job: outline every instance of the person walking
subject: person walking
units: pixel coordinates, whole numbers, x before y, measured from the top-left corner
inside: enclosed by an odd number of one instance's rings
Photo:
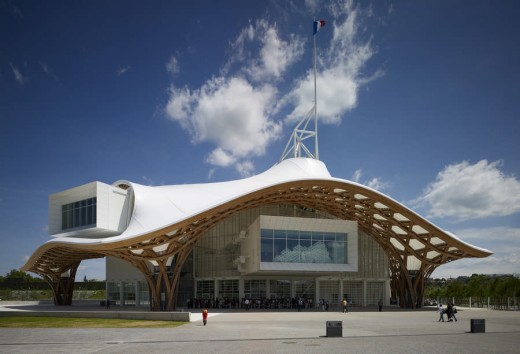
[[[448,303],[445,310],[447,316],[447,320],[448,322],[452,322],[453,309],[451,303],[448,302]]]
[[[451,317],[450,321],[456,320],[454,321],[456,322],[458,321],[455,315],[457,312],[457,310],[453,303],[449,304],[451,305]]]
[[[455,321],[456,322],[457,322],[457,318],[455,315],[457,312],[457,310],[453,304],[454,303],[448,303],[447,313],[448,317],[448,322],[453,322],[454,319]]]
[[[378,303],[379,312],[383,312],[382,311],[383,302],[381,298]]]
[[[205,327],[207,323],[208,313],[208,309],[206,308],[204,308],[202,312],[203,323]]]
[[[346,299],[345,297],[342,301],[343,313],[348,313],[348,304]]]
[[[439,311],[440,316],[438,321],[439,323],[442,319],[442,322],[444,322],[444,309],[441,303],[439,306],[438,312]]]

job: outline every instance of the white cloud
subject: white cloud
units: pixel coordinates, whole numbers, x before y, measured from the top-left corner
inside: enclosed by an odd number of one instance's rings
[[[369,187],[376,190],[381,191],[385,189],[389,186],[389,183],[384,181],[380,178],[378,177],[376,177],[371,179],[365,184]]]
[[[215,145],[205,160],[211,165],[221,167],[233,167],[243,175],[247,175],[255,169],[251,158],[264,154],[268,145],[280,137],[284,120],[280,118],[290,112],[285,121],[300,119],[311,109],[314,95],[312,74],[310,70],[301,74],[286,75],[304,55],[304,46],[312,42],[310,36],[304,38],[293,34],[281,35],[276,24],[264,19],[249,22],[230,44],[231,57],[221,68],[218,75],[206,80],[200,87],[188,87],[170,86],[169,98],[165,111],[168,118],[179,123],[191,135],[193,143],[208,142]],[[370,77],[363,77],[361,70],[374,53],[371,43],[359,43],[357,39],[362,13],[348,1],[343,6],[335,5],[331,11],[334,20],[327,24],[331,32],[319,38],[333,38],[320,55],[319,75],[317,79],[319,88],[318,109],[320,119],[328,123],[339,123],[344,113],[356,106],[358,88],[381,75],[380,70]],[[179,62],[177,57],[172,56],[167,67],[171,73],[178,72]],[[384,188],[385,184],[377,178],[368,182],[375,188]],[[280,93],[278,87],[286,87],[288,82],[294,89]],[[318,3],[309,1],[310,7]]]
[[[216,168],[211,168],[208,173],[207,179],[210,180],[211,180],[216,170]]]
[[[168,63],[164,66],[166,66],[166,70],[173,76],[180,72],[180,68],[178,60],[174,55],[172,55],[169,60]]]
[[[304,50],[304,41],[296,35],[290,35],[288,40],[281,39],[275,26],[264,19],[261,19],[243,29],[232,45],[233,55],[222,70],[222,74],[226,75],[233,66],[238,63],[240,66],[239,71],[251,80],[255,82],[266,80],[279,80],[289,67],[302,57]],[[254,49],[259,46],[259,50]]]
[[[506,176],[500,171],[501,161],[490,162],[482,160],[472,165],[466,161],[456,164],[446,166],[437,176],[435,181],[429,184],[423,193],[413,204],[420,205],[427,205],[429,209],[427,213],[427,217],[452,217],[459,220],[464,220],[497,216],[511,215],[520,211],[520,182],[513,176]]]
[[[490,256],[485,258],[467,258],[448,263],[437,268],[433,273],[431,277],[436,278],[443,278],[463,276],[469,276],[473,274],[518,274],[520,267],[520,252],[518,248],[507,252],[497,252]]]
[[[213,165],[222,167],[226,167],[231,165],[235,163],[236,162],[236,158],[231,155],[227,152],[225,151],[221,148],[215,148],[210,154],[207,159],[207,162]]]
[[[460,230],[455,235],[465,241],[478,242],[494,242],[498,241],[503,242],[516,243],[516,247],[520,247],[520,229],[508,227],[500,226],[501,227],[483,228],[471,228]]]
[[[446,278],[462,276],[470,276],[474,274],[517,274],[520,267],[520,253],[518,249],[508,254],[501,255],[497,254],[484,258],[467,258],[448,263],[441,266],[434,271],[431,276],[433,278]]]
[[[376,190],[381,191],[389,187],[389,183],[384,181],[379,177],[375,177],[367,181],[362,182],[361,180],[362,174],[362,169],[360,168],[355,171],[352,177],[352,181],[368,186],[368,187]]]
[[[311,13],[314,13],[318,7],[320,1],[318,0],[305,0],[305,7],[308,8]]]
[[[355,182],[360,183],[360,179],[362,174],[362,169],[357,169],[354,173],[353,177],[352,175],[352,180]]]
[[[207,157],[207,162],[217,166],[228,166],[250,156],[258,156],[263,155],[268,144],[279,137],[281,130],[281,125],[271,120],[268,115],[270,104],[274,99],[277,90],[269,85],[255,87],[243,78],[239,77],[226,78],[219,77],[208,80],[201,88],[192,91],[188,88],[171,88],[169,101],[166,108],[167,117],[180,123],[183,128],[190,132],[194,143],[199,143],[204,141],[213,143],[218,147]]]
[[[153,179],[146,176],[142,176],[141,178],[145,181],[147,186],[164,185],[164,181],[158,183],[154,180]]]
[[[442,278],[462,276],[468,276],[472,274],[507,274],[518,273],[520,269],[520,229],[508,227],[494,227],[490,228],[473,228],[463,229],[456,232],[456,236],[465,242],[470,242],[476,246],[486,248],[493,252],[491,256],[483,258],[470,258],[458,260],[441,266],[433,272],[432,277]]]
[[[20,70],[11,63],[10,64],[11,68],[16,81],[21,85],[24,85],[27,80],[26,77],[23,76]]]
[[[53,68],[50,68],[48,64],[44,62],[39,62],[40,66],[42,67],[42,71],[47,75],[54,79],[55,81],[59,82],[59,80],[58,78],[52,69]]]
[[[237,164],[236,165],[236,169],[240,175],[244,177],[248,177],[252,175],[254,171],[254,166],[252,162],[250,161],[244,161]]]
[[[364,77],[361,70],[376,52],[369,40],[365,42],[358,41],[360,24],[361,11],[350,2],[344,3],[346,4],[334,6],[332,11],[334,20],[325,24],[333,33],[328,50],[319,52],[323,44],[317,48],[318,52],[317,75],[316,79],[319,90],[317,97],[318,117],[324,122],[330,124],[336,124],[340,123],[344,114],[357,106],[358,88],[383,75],[383,71],[378,71],[370,77]],[[284,98],[283,103],[290,102],[295,107],[286,119],[290,121],[301,119],[313,105],[314,97],[314,88],[313,73],[310,69],[305,76],[297,80],[293,90]],[[317,43],[323,42],[325,35],[320,31],[317,35]]]
[[[121,76],[127,73],[131,68],[131,66],[124,66],[126,67],[121,67],[117,69],[117,76]]]

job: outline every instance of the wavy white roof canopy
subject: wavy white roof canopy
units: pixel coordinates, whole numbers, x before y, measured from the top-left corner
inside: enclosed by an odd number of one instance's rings
[[[62,273],[71,272],[73,280],[81,260],[111,256],[128,261],[144,274],[156,305],[160,300],[161,283],[167,284],[167,309],[175,309],[175,289],[182,265],[198,240],[211,227],[240,211],[264,205],[285,204],[315,209],[340,219],[358,221],[358,227],[377,241],[388,255],[392,290],[400,299],[401,307],[419,307],[425,279],[440,265],[457,259],[469,257],[486,257],[493,253],[488,250],[474,246],[441,229],[403,205],[377,191],[357,183],[332,177],[323,162],[310,158],[290,158],[282,161],[265,172],[252,177],[228,182],[163,186],[145,186],[125,181],[118,181],[113,185],[130,190],[134,199],[132,213],[128,226],[120,235],[103,238],[83,238],[57,237],[40,246],[21,269],[41,275],[51,283],[56,294],[70,292],[69,304],[71,300],[73,281],[63,285]],[[150,264],[159,269],[159,276],[152,274]],[[173,273],[168,269],[174,264]]]
[[[55,248],[77,249],[82,254],[88,249],[89,253],[99,251],[98,257],[102,257],[112,247],[119,249],[123,244],[138,248],[138,243],[149,240],[149,235],[166,234],[178,229],[188,221],[207,218],[222,208],[226,209],[235,204],[237,209],[252,196],[261,204],[268,204],[275,200],[279,203],[293,203],[325,211],[339,218],[357,220],[361,228],[376,238],[380,244],[403,256],[412,257],[407,262],[408,269],[416,268],[419,260],[437,264],[464,257],[484,257],[492,254],[488,250],[476,247],[464,242],[455,236],[439,228],[401,204],[377,191],[357,183],[332,177],[323,162],[309,158],[293,158],[282,161],[265,172],[255,176],[239,180],[217,183],[177,185],[152,187],[124,181],[118,181],[113,185],[125,185],[131,187],[135,199],[133,212],[128,227],[121,235],[99,239],[65,237],[52,239],[38,249],[24,267],[25,270],[41,270],[38,259],[48,258]],[[273,199],[273,192],[280,197]]]

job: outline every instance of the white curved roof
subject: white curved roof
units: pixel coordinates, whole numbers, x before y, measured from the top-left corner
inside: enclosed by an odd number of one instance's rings
[[[146,186],[120,180],[113,185],[127,184],[131,187],[134,197],[134,208],[127,228],[121,235],[98,239],[59,237],[49,241],[38,249],[23,268],[29,270],[37,267],[38,259],[53,250],[62,255],[61,249],[77,248],[80,259],[100,257],[122,247],[136,249],[148,235],[153,235],[154,242],[169,244],[178,227],[185,227],[189,221],[191,230],[203,224],[214,225],[215,215],[224,211],[230,215],[235,210],[248,208],[253,203],[295,202],[318,209],[323,209],[336,217],[357,220],[360,226],[385,247],[390,249],[398,259],[406,256],[409,265],[420,260],[437,264],[464,257],[483,257],[489,255],[490,251],[470,245],[441,229],[398,202],[379,192],[357,183],[332,177],[323,162],[309,158],[293,158],[284,160],[262,173],[248,178],[226,182],[161,186]]]
[[[305,180],[318,179],[332,179],[324,163],[317,160],[305,158],[296,158],[283,161],[263,173],[245,179],[216,183],[176,185],[155,187],[146,186],[130,183],[135,195],[135,208],[129,226],[120,236],[112,237],[110,241],[135,237],[173,224],[240,197],[246,194],[282,183]]]

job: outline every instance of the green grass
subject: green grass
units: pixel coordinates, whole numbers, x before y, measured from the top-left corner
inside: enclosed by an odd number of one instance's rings
[[[185,324],[185,322],[163,321],[139,320],[110,319],[92,318],[68,318],[46,317],[22,317],[13,316],[9,317],[0,317],[0,328],[85,328],[173,328]]]

